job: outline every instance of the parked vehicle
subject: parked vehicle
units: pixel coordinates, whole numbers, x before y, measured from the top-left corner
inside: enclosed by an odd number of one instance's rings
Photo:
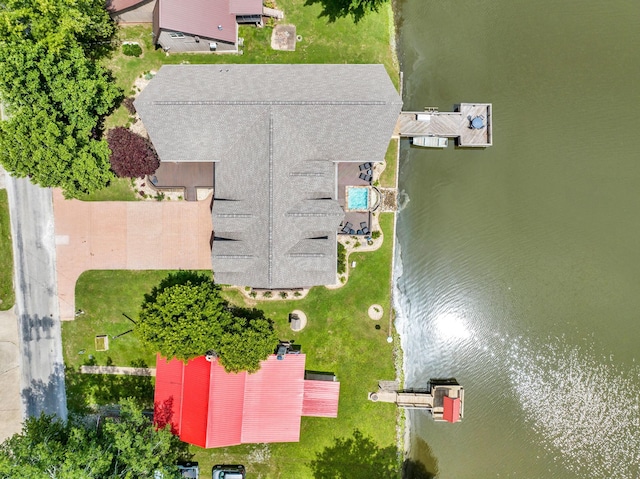
[[[212,470],[212,479],[245,479],[245,469],[243,465],[215,465]]]

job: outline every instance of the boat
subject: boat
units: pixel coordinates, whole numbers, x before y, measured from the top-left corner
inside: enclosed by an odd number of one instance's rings
[[[431,148],[446,148],[448,145],[448,138],[433,136],[417,136],[412,138],[412,145],[417,146]]]

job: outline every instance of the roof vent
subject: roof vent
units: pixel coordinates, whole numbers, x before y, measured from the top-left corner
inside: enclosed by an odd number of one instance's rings
[[[217,27],[219,31],[222,31],[223,30],[223,26],[222,25],[218,25],[218,27]]]

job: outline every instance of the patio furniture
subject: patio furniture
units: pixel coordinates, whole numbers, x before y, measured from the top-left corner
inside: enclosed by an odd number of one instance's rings
[[[366,235],[370,234],[370,231],[368,227],[365,227],[361,230],[364,232],[362,233]]]
[[[359,170],[362,171],[367,169],[365,164],[361,164],[360,166],[359,164]]]
[[[363,233],[363,231],[361,230],[357,230],[357,235],[362,235]]]
[[[353,235],[357,232],[353,229],[351,229],[349,232],[349,234]]]
[[[372,179],[372,176],[370,175],[365,175],[364,181],[366,181],[370,183]]]
[[[359,176],[359,178],[366,181],[366,177],[369,176],[365,173],[360,173]]]
[[[354,225],[352,223],[348,222],[344,225],[348,228],[350,228]]]
[[[370,169],[369,168],[366,172],[367,175],[372,175],[372,170]]]
[[[365,229],[363,228],[367,227],[367,222],[361,222],[360,225],[361,229]]]
[[[367,169],[371,169],[372,167],[372,163],[370,162],[368,162],[364,164],[366,168]]]
[[[349,228],[345,226],[341,230],[342,233],[347,234],[349,233]]]

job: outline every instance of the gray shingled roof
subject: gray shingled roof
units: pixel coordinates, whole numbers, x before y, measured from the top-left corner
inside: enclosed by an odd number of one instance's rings
[[[267,288],[291,288],[334,283],[336,270],[336,232],[344,214],[337,202],[336,162],[382,161],[402,105],[401,100],[382,65],[178,65],[162,67],[134,104],[162,161],[215,161],[215,189],[212,215],[214,231],[212,261],[216,282]]]

